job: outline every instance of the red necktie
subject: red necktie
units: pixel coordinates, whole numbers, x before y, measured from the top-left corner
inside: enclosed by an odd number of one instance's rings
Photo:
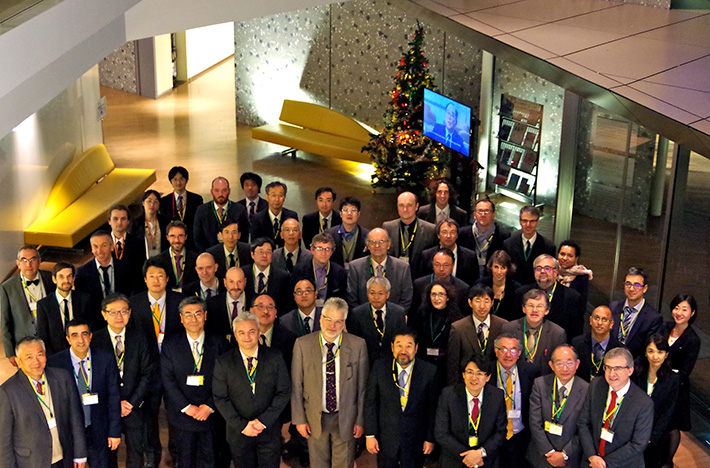
[[[473,407],[471,413],[471,419],[473,423],[475,423],[478,417],[479,411],[479,400],[477,397],[473,397]]]
[[[612,415],[616,406],[616,401],[617,395],[615,391],[611,391],[611,397],[609,406],[606,411],[604,416],[605,420],[604,423],[603,428],[608,430],[611,424]],[[599,449],[598,451],[601,457],[604,457],[605,453],[605,447],[606,441],[602,438],[600,438]]]
[[[43,383],[41,382],[37,382],[36,385],[38,394],[40,395],[44,395],[43,388]]]

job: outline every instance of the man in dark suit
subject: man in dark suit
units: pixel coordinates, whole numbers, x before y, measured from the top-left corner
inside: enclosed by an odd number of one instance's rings
[[[313,237],[317,234],[325,232],[331,227],[340,224],[342,220],[339,214],[333,210],[333,205],[336,198],[336,194],[331,187],[321,187],[316,190],[315,195],[318,211],[304,215],[303,218],[303,237],[305,248],[310,248]]]
[[[0,325],[5,355],[12,365],[16,367],[15,356],[15,347],[18,341],[26,336],[34,336],[36,332],[36,313],[38,301],[50,295],[54,290],[54,285],[51,279],[51,273],[38,270],[42,259],[34,246],[25,245],[18,251],[16,265],[20,272],[19,276],[13,276],[0,285]]]
[[[480,356],[474,356],[466,365],[462,373],[464,383],[444,388],[439,401],[436,417],[435,428],[436,441],[442,446],[442,468],[453,468],[483,466],[496,468],[519,465],[505,465],[498,462],[503,455],[506,432],[506,407],[504,393],[489,382],[491,378],[491,363]]]
[[[70,374],[63,370],[47,368],[43,341],[33,336],[20,339],[14,352],[19,370],[0,387],[0,450],[3,465],[20,468],[50,467],[55,468],[84,468],[87,458],[87,449],[83,414],[77,391]]]
[[[216,408],[212,393],[213,372],[216,361],[228,348],[224,338],[205,332],[205,321],[207,317],[206,304],[204,300],[196,296],[183,298],[179,305],[180,320],[186,333],[177,333],[166,338],[163,344],[161,354],[161,374],[165,395],[167,416],[170,427],[170,437],[174,439],[172,446],[179,447],[177,454],[177,466],[188,468],[203,466],[217,466],[217,454],[214,449],[223,436],[218,433],[223,426],[218,415],[213,413]],[[229,465],[229,457],[221,462],[221,466]]]
[[[539,255],[546,254],[553,256],[556,254],[554,244],[536,231],[541,214],[539,208],[532,206],[524,206],[520,211],[519,221],[522,229],[512,234],[509,238],[504,241],[503,246],[504,250],[510,255],[513,262],[516,266],[516,271],[513,278],[522,285],[533,284],[535,281],[533,267],[533,262]]]
[[[348,311],[346,302],[339,298],[331,298],[325,303],[321,316],[321,331],[298,338],[294,347],[292,370],[293,390],[291,396],[292,420],[300,434],[308,440],[310,463],[315,467],[330,466],[334,468],[353,468],[356,440],[363,435],[365,391],[369,372],[366,344],[361,338],[344,332]]]
[[[559,267],[557,259],[547,254],[542,254],[536,258],[533,265],[536,284],[522,286],[515,292],[521,299],[529,290],[536,289],[544,291],[548,298],[550,310],[546,318],[547,321],[555,323],[565,330],[567,338],[571,339],[582,334],[585,309],[585,304],[582,304],[581,297],[578,292],[567,287],[558,282],[558,273]]]
[[[79,291],[73,291],[75,268],[71,263],[60,261],[55,264],[52,273],[52,280],[56,286],[56,292],[38,301],[37,310],[37,336],[45,342],[47,357],[68,347],[65,331],[67,323],[75,318],[81,318],[90,323],[98,323],[96,319],[90,315],[89,306],[89,296]],[[98,311],[94,315],[99,316]]]
[[[614,323],[611,311],[607,306],[598,306],[592,313],[589,320],[591,328],[591,333],[578,336],[572,340],[572,344],[580,359],[580,364],[575,374],[585,381],[589,382],[596,377],[604,375],[603,364],[603,357],[607,351],[621,345],[614,335],[610,333],[612,327]]]
[[[247,282],[242,269],[234,267],[229,269],[226,274],[224,280],[224,287],[226,292],[212,297],[207,300],[207,309],[210,313],[210,317],[205,326],[207,331],[220,337],[224,337],[231,346],[235,345],[232,327],[232,322],[234,318],[248,309],[248,301],[244,292]]]
[[[102,314],[108,326],[94,333],[92,341],[94,348],[114,355],[116,368],[119,374],[121,414],[126,446],[126,468],[142,468],[145,449],[144,420],[144,404],[158,367],[158,355],[140,331],[133,327],[127,327],[131,314],[128,298],[121,294],[111,294],[102,301]],[[146,456],[146,464],[154,462]]]
[[[388,252],[391,256],[402,259],[408,262],[415,262],[423,251],[436,244],[435,225],[426,221],[417,218],[416,213],[419,206],[416,196],[410,192],[404,192],[397,197],[397,206],[399,218],[384,222],[382,228],[386,230],[392,241]]]
[[[187,228],[187,240],[186,245],[188,249],[193,251],[197,248],[194,243],[193,226],[197,208],[203,204],[203,196],[186,190],[186,186],[189,180],[189,173],[187,169],[181,166],[173,166],[168,173],[168,178],[174,190],[173,192],[164,196],[160,200],[160,205],[159,212],[171,220],[178,220],[183,222]]]
[[[311,264],[313,257],[310,251],[302,247],[301,242],[302,233],[299,221],[293,218],[290,218],[283,221],[280,235],[284,242],[283,246],[273,251],[271,264],[276,268],[289,273],[292,273],[296,265],[303,263]]]
[[[271,264],[273,248],[273,243],[270,239],[261,237],[254,240],[251,246],[253,264],[247,266],[243,266],[242,270],[247,281],[245,291],[247,303],[251,303],[257,295],[265,293],[272,297],[276,303],[279,315],[283,315],[288,309],[290,302],[290,275],[285,271],[273,268]]]
[[[229,201],[230,190],[229,181],[223,177],[217,177],[212,181],[211,190],[212,200],[200,205],[196,210],[193,229],[195,245],[198,252],[206,251],[210,247],[219,244],[218,233],[221,225],[227,217],[238,220],[239,228],[239,232],[244,233],[248,232],[249,226],[249,220],[247,215],[247,211],[243,205]]]
[[[311,247],[312,261],[308,263],[303,262],[295,266],[291,275],[291,284],[293,288],[298,280],[306,278],[313,281],[316,286],[316,305],[321,308],[327,298],[334,297],[347,298],[347,274],[344,268],[330,260],[334,247],[334,240],[328,233],[319,233],[314,236],[312,242]]]
[[[278,350],[282,355],[287,368],[290,370],[293,348],[297,336],[287,328],[282,326],[277,318],[277,313],[274,301],[268,294],[263,294],[256,297],[253,302],[250,312],[258,318],[259,326],[259,344],[271,348]]]
[[[250,247],[248,243],[240,242],[241,234],[237,220],[227,218],[221,226],[220,230],[222,242],[207,249],[206,252],[212,254],[214,260],[218,266],[216,276],[221,280],[223,279],[226,271],[232,267],[239,267],[248,265],[252,263]]]
[[[280,353],[267,347],[259,345],[259,322],[256,316],[248,312],[236,316],[234,323],[234,333],[239,346],[219,358],[214,370],[213,391],[215,405],[227,423],[227,437],[234,458],[235,466],[250,468],[278,468],[280,460],[280,441],[281,427],[279,416],[288,403],[291,387],[286,366]]]
[[[440,249],[445,248],[451,250],[454,255],[454,260],[452,276],[460,279],[469,286],[475,284],[479,277],[478,261],[475,252],[468,249],[457,244],[459,226],[457,222],[450,218],[446,218],[438,223],[436,227],[437,238],[439,239],[439,246],[432,247],[423,251],[417,265],[417,271],[413,274],[418,277],[433,273],[432,262],[434,256]]]
[[[117,368],[113,364],[113,356],[100,349],[90,349],[92,337],[88,322],[81,318],[75,318],[68,322],[66,330],[66,339],[71,347],[53,355],[48,361],[48,366],[65,370],[74,375],[77,389],[82,401],[89,465],[93,468],[117,468],[116,452],[121,440],[121,401],[119,391],[119,376]]]
[[[316,308],[316,291],[312,280],[306,279],[297,281],[294,287],[294,300],[296,304],[296,308],[279,318],[279,322],[298,337],[309,334],[320,329],[320,314],[321,308]]]
[[[364,339],[367,345],[370,366],[378,359],[389,356],[391,351],[390,346],[396,334],[406,327],[406,311],[400,306],[389,301],[391,285],[387,277],[372,277],[367,282],[368,303],[356,307],[349,312],[347,323],[348,332]]]
[[[474,356],[479,355],[490,361],[495,360],[494,345],[495,339],[501,334],[503,325],[508,321],[490,314],[494,295],[492,289],[486,286],[478,284],[468,290],[468,304],[473,313],[453,323],[450,330],[447,351],[447,378],[450,386],[460,382],[460,370]]]
[[[458,110],[455,104],[449,103],[446,107],[444,124],[437,123],[434,125],[433,132],[440,138],[442,143],[455,151],[462,152],[464,151],[464,144],[463,140],[456,129],[458,122]]]
[[[452,275],[455,260],[453,252],[446,248],[439,248],[432,258],[431,262],[433,273],[422,276],[416,279],[413,284],[413,296],[411,312],[417,311],[422,304],[427,287],[434,281],[441,281],[450,284],[452,288],[456,291],[457,307],[462,317],[464,312],[468,309],[467,295],[469,287],[464,281]]]
[[[283,247],[283,240],[280,235],[283,223],[286,219],[293,218],[298,220],[298,216],[296,212],[283,207],[287,191],[287,186],[282,182],[276,181],[268,184],[265,189],[268,208],[257,213],[251,219],[251,240],[264,237],[270,239],[279,247]]]
[[[205,301],[212,297],[224,292],[224,288],[217,275],[219,271],[219,267],[215,261],[213,255],[208,252],[204,252],[197,257],[195,264],[195,270],[199,280],[186,284],[182,291],[185,296],[199,296]],[[224,272],[222,272],[220,277],[224,278]]]
[[[502,332],[511,334],[517,337],[522,346],[523,356],[525,361],[533,364],[542,376],[551,372],[548,364],[552,351],[559,345],[566,343],[566,335],[564,330],[556,324],[545,319],[549,311],[549,304],[545,292],[537,289],[532,289],[522,297],[524,317],[503,325]]]
[[[574,348],[568,345],[561,345],[554,350],[549,364],[554,373],[537,378],[534,383],[530,400],[530,421],[531,440],[527,452],[527,458],[532,467],[568,466],[572,468],[581,468],[581,448],[577,434],[577,421],[584,403],[589,385],[585,380],[575,378],[575,373],[580,363]]]
[[[390,302],[400,305],[405,311],[409,312],[412,303],[413,289],[410,269],[410,265],[406,262],[391,256],[387,253],[391,243],[388,233],[383,228],[375,228],[368,233],[367,244],[370,255],[359,259],[353,260],[348,271],[348,302],[351,308],[368,302],[366,283],[370,277],[377,276],[385,276],[390,281],[391,289]]]
[[[111,235],[114,247],[113,258],[124,261],[128,264],[136,281],[140,282],[140,273],[144,262],[146,258],[146,251],[145,244],[143,240],[127,232],[130,224],[130,218],[128,206],[121,204],[115,204],[108,209],[108,223],[111,229]]]
[[[377,455],[377,466],[383,468],[422,468],[425,456],[434,450],[434,424],[438,394],[438,386],[435,366],[425,361],[414,362],[417,350],[416,334],[410,329],[402,328],[392,335],[390,351],[394,356],[394,360],[384,356],[375,363],[369,377],[364,406],[366,445],[369,452]]]
[[[166,228],[167,236],[170,246],[170,248],[157,255],[150,260],[164,269],[168,278],[168,288],[174,291],[180,292],[184,286],[199,279],[195,269],[196,264],[197,254],[186,249],[185,244],[187,238],[186,227],[181,221],[171,221]]]
[[[352,260],[366,256],[366,240],[370,230],[362,227],[358,223],[360,215],[361,204],[359,200],[354,197],[347,196],[341,199],[339,210],[341,219],[341,224],[330,227],[325,231],[333,237],[335,244],[335,250],[333,254],[332,260],[349,270],[349,264]]]
[[[474,212],[474,224],[471,226],[464,226],[459,229],[459,233],[458,244],[475,252],[478,260],[479,270],[479,276],[482,277],[486,275],[485,267],[494,252],[498,250],[502,250],[504,241],[511,235],[507,232],[501,230],[499,225],[495,221],[495,205],[490,199],[486,198],[477,201]]]
[[[268,202],[259,196],[262,184],[262,177],[252,172],[245,172],[240,177],[240,183],[245,196],[245,197],[237,202],[245,207],[249,221],[257,213],[268,208]]]
[[[505,332],[505,326],[502,334],[497,337],[494,343],[495,347],[496,361],[495,365],[496,373],[496,386],[505,393],[505,403],[507,415],[507,422],[505,440],[501,448],[500,467],[514,466],[523,468],[528,466],[525,455],[530,438],[530,431],[528,425],[530,398],[534,379],[540,375],[539,369],[522,359],[518,359],[522,353],[521,343],[515,335]]]
[[[440,179],[435,186],[430,189],[430,203],[419,208],[416,216],[435,225],[447,218],[455,220],[459,226],[465,226],[469,225],[467,212],[455,204],[456,200],[456,191],[452,183],[446,179]]]
[[[640,467],[644,466],[643,453],[651,436],[653,425],[653,403],[646,393],[629,380],[634,370],[634,362],[631,353],[624,348],[615,348],[607,352],[604,358],[605,378],[599,378],[592,381],[578,420],[579,438],[583,454],[582,459],[593,468],[613,468]]]
[[[661,315],[645,300],[644,295],[648,288],[648,277],[645,271],[639,268],[631,267],[627,273],[624,284],[625,301],[615,301],[610,306],[614,322],[611,332],[632,354],[636,358],[645,353],[645,343],[648,336],[660,332],[663,322]]]
[[[114,247],[111,235],[105,231],[96,231],[91,235],[90,242],[94,258],[77,269],[75,280],[75,289],[90,295],[89,311],[99,311],[102,300],[108,295],[115,292],[129,296],[133,291],[135,282],[132,276],[131,268],[126,262],[112,257]]]

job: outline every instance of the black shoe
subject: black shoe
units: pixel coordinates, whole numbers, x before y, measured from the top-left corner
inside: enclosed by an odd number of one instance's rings
[[[299,457],[299,464],[303,467],[309,467],[310,465],[310,461],[308,453],[302,453]]]

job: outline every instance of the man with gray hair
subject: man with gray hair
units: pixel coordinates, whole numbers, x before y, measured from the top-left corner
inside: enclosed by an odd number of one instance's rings
[[[247,468],[279,468],[281,443],[280,439],[281,427],[279,416],[288,403],[291,387],[286,366],[280,352],[259,344],[259,320],[256,315],[246,311],[233,318],[233,329],[238,347],[221,356],[217,361],[214,372],[213,391],[215,405],[227,423],[227,438],[233,455],[235,466]]]
[[[371,366],[378,358],[391,356],[390,344],[398,331],[406,327],[406,311],[400,306],[389,301],[391,285],[387,277],[372,277],[367,282],[367,289],[368,303],[357,306],[348,314],[347,325],[348,332],[360,337],[366,341],[369,360]]]
[[[653,402],[644,391],[631,382],[630,378],[634,371],[634,362],[631,354],[626,348],[614,348],[606,352],[604,359],[604,379],[597,378],[592,381],[578,420],[579,438],[583,453],[582,460],[594,468],[644,467],[643,453],[651,436],[653,424]]]
[[[292,368],[293,391],[291,396],[292,422],[302,436],[308,440],[310,464],[315,467],[353,468],[356,440],[363,436],[364,430],[364,399],[369,369],[366,344],[364,340],[344,331],[348,310],[347,302],[339,298],[329,298],[325,304],[320,317],[321,331],[300,337],[295,341]]]
[[[580,294],[576,291],[565,286],[558,281],[559,263],[552,255],[542,254],[537,257],[533,263],[533,268],[536,284],[522,286],[515,292],[521,299],[529,290],[536,289],[544,291],[547,296],[549,304],[549,312],[545,320],[555,323],[564,329],[569,340],[583,333],[584,313],[587,307],[582,302]]]

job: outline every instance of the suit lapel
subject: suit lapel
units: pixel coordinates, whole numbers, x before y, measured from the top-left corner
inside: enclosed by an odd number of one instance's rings
[[[479,353],[482,352],[478,339],[477,330],[472,316],[470,316],[466,319],[470,320],[471,326],[464,328],[465,338],[468,342],[472,343],[475,352]]]
[[[564,408],[559,418],[560,424],[564,425],[565,422],[569,417],[572,412],[576,406],[578,401],[583,397],[581,387],[577,381],[581,380],[578,376],[573,382],[571,391],[568,397]],[[554,385],[554,379],[553,382]]]
[[[345,338],[344,333],[346,332],[341,332],[342,339],[341,346],[339,350],[340,355],[340,359],[339,363],[340,367],[339,371],[340,373],[339,380],[340,400],[343,401],[343,395],[347,387],[345,384],[348,379],[348,370],[350,359],[351,350],[347,344],[346,336]]]

